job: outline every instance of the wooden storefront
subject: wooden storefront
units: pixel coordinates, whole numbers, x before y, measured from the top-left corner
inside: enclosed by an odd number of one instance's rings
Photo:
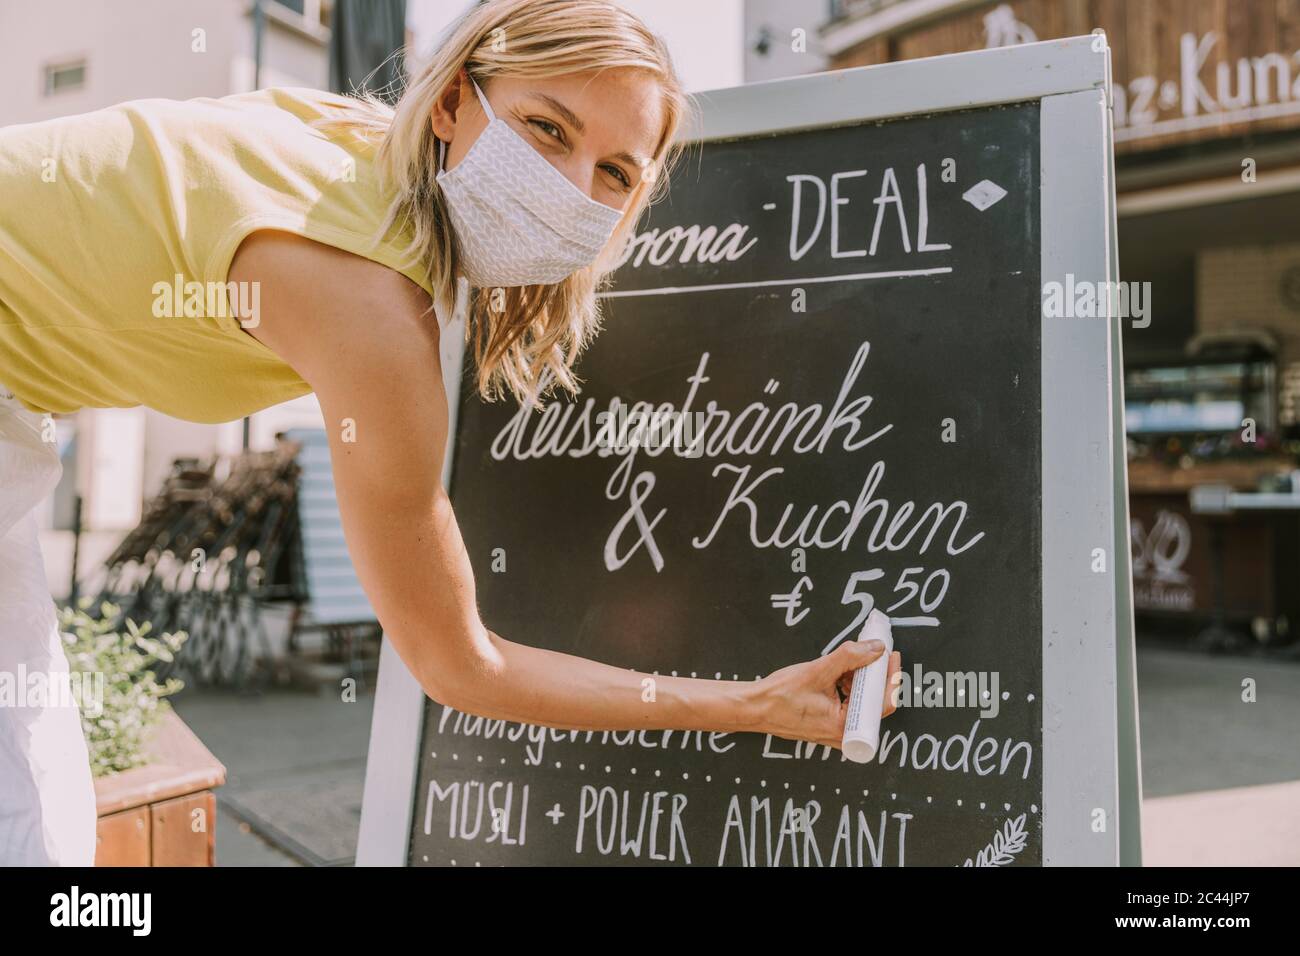
[[[1008,0],[970,3],[961,1],[947,4],[906,2],[889,5],[845,5],[849,18],[832,23],[824,38],[835,69],[1072,36],[1103,30],[1111,50],[1117,152],[1126,153],[1265,131],[1300,128],[1300,0]],[[855,9],[877,11],[852,18]]]

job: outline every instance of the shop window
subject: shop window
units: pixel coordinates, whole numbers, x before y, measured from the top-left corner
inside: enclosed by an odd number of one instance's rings
[[[1252,432],[1258,437],[1257,448],[1269,447],[1276,440],[1273,410],[1276,390],[1276,365],[1269,359],[1204,361],[1185,364],[1131,369],[1126,374],[1125,416],[1128,437],[1155,450],[1167,446],[1167,438],[1181,437],[1178,448],[1195,449],[1194,457],[1213,457],[1251,449],[1242,447],[1241,435],[1246,421],[1255,422]]]
[[[86,79],[86,62],[82,60],[73,62],[46,65],[44,72],[44,94],[48,96],[81,89],[85,87]]]

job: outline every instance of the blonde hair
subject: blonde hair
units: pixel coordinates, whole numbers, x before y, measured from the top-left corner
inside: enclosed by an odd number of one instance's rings
[[[667,189],[667,175],[679,152],[673,140],[690,102],[677,77],[666,45],[641,20],[609,0],[486,0],[467,13],[392,108],[373,95],[364,94],[340,117],[321,124],[344,127],[379,144],[375,159],[382,180],[395,194],[377,239],[396,227],[410,231],[407,254],[427,269],[436,304],[450,314],[455,305],[459,250],[437,176],[438,144],[429,119],[437,100],[464,69],[481,84],[495,76],[540,78],[613,69],[642,70],[655,78],[663,91],[664,126],[649,170],[630,196],[623,217],[608,246],[594,264],[555,284],[493,289],[471,289],[465,339],[472,342],[480,397],[493,402],[509,390],[520,402],[535,405],[557,385],[574,395],[579,391],[572,365],[601,328],[597,293],[619,257],[642,212]]]

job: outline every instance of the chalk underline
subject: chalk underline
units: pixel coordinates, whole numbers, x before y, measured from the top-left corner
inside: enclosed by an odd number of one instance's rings
[[[775,286],[795,286],[808,284],[894,278],[919,277],[953,272],[952,266],[927,269],[874,272],[829,276],[704,285],[604,292],[597,293],[597,298],[612,298],[655,295],[669,295],[673,294]]]

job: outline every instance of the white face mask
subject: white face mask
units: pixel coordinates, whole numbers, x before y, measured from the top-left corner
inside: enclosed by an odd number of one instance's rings
[[[462,265],[468,280],[476,287],[507,287],[557,283],[593,263],[608,242],[624,213],[589,198],[494,112],[473,78],[475,93],[491,121],[455,168],[447,172],[444,165],[445,145],[440,141],[438,182],[444,192],[462,255]]]

